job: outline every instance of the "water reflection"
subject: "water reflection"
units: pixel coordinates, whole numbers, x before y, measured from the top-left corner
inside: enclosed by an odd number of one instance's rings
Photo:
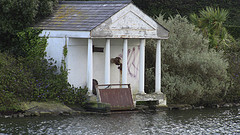
[[[121,134],[134,135],[144,134],[148,135],[157,134],[216,134],[240,134],[240,108],[232,108],[230,109],[209,109],[197,110],[175,111],[168,111],[145,114],[139,114],[134,113],[130,114],[123,114],[101,115],[88,115],[63,117],[39,117],[27,118],[5,119],[0,119],[0,133],[11,134],[69,134],[112,135],[117,135]]]

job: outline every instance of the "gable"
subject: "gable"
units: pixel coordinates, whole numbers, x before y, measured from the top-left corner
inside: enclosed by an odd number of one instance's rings
[[[111,24],[109,28],[115,30],[129,29],[131,28],[133,30],[155,30],[154,27],[153,27],[149,24],[143,20],[137,15],[134,12],[130,11],[129,12],[122,16],[117,20]]]
[[[134,5],[133,4],[129,4],[129,5],[122,9],[104,22],[96,27],[92,30],[91,31],[91,37],[96,38],[148,38],[163,39],[167,39],[168,37],[168,30],[166,29],[144,13]]]

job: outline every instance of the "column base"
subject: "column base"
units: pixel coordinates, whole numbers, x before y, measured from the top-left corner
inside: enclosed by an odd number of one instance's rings
[[[139,95],[143,95],[147,93],[144,92],[139,92],[135,94]]]
[[[155,92],[155,94],[163,94],[161,91],[159,92]]]

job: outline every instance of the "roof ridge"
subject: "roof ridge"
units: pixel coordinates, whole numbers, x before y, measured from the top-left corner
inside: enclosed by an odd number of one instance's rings
[[[127,0],[123,1],[124,0],[120,1],[59,1],[59,4],[127,4],[132,3],[132,0]]]

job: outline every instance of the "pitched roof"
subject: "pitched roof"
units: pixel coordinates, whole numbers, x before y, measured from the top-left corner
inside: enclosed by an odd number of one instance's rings
[[[51,30],[64,30],[89,31],[93,29],[102,23],[116,13],[129,4],[131,1],[127,0],[129,1],[64,1],[60,2],[58,7],[56,11],[50,16],[43,21],[36,25],[36,27],[40,29]]]

